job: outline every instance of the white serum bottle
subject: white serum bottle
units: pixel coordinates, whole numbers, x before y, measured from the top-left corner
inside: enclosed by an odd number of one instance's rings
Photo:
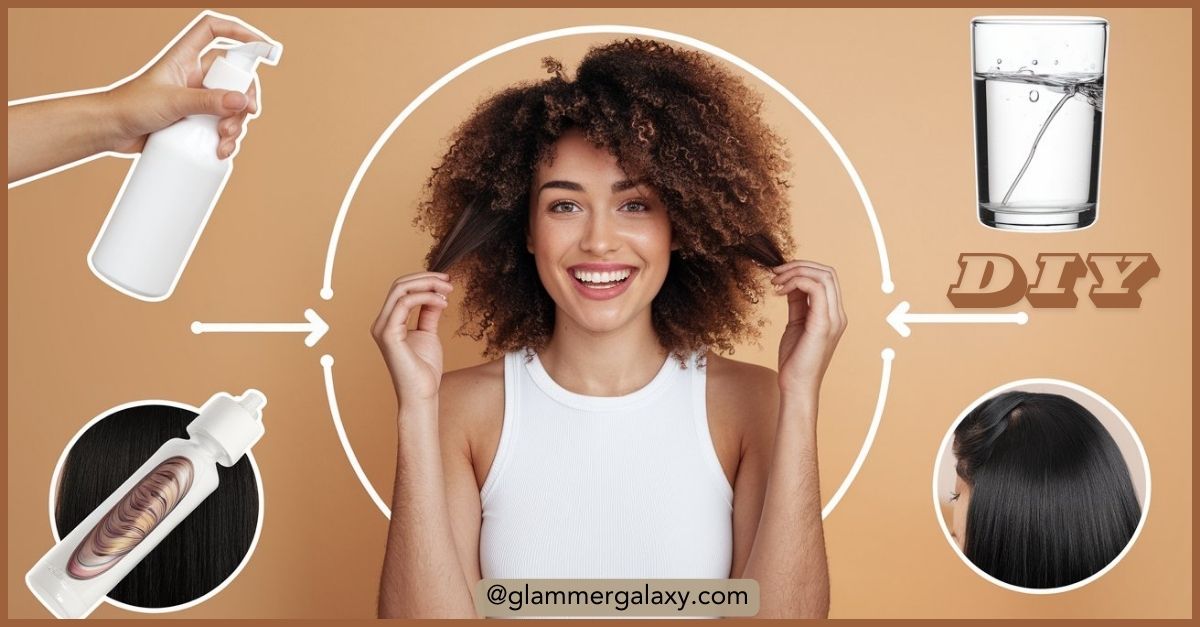
[[[252,388],[237,399],[223,392],[213,395],[187,427],[189,438],[170,439],[90,514],[48,552],[25,576],[26,584],[40,602],[57,618],[84,618],[100,605],[106,595],[134,568],[183,520],[219,486],[216,464],[232,468],[263,435],[262,411],[267,398]]]
[[[127,176],[88,256],[88,264],[95,275],[115,289],[140,300],[155,302],[164,300],[171,295],[232,170],[232,159],[219,159],[216,153],[219,140],[218,117],[209,115],[193,115],[150,135],[141,154]],[[217,57],[203,80],[203,87],[245,92],[253,83],[258,62],[276,65],[282,53],[282,45],[277,43],[254,42],[230,48],[224,57]]]

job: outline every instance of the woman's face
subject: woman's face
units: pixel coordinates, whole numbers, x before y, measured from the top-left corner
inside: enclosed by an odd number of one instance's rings
[[[963,549],[965,544],[967,512],[970,498],[970,485],[957,475],[954,490],[957,496],[952,503],[952,513],[951,530],[954,538],[960,549]]]
[[[568,132],[554,144],[553,159],[539,164],[531,187],[530,226],[527,248],[534,255],[540,280],[556,304],[558,316],[591,332],[614,331],[645,315],[648,321],[651,304],[666,278],[672,245],[670,224],[665,206],[643,181],[631,181],[619,166],[616,157],[605,149],[595,147],[578,132]]]

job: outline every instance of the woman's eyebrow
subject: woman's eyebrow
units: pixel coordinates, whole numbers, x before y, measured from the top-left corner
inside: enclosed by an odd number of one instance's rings
[[[538,191],[539,193],[543,190],[552,188],[555,189],[564,189],[574,191],[583,191],[583,186],[580,184],[575,182],[560,180],[553,180],[545,183],[539,187]]]
[[[538,190],[539,194],[542,190],[549,189],[564,189],[574,191],[584,191],[583,186],[576,182],[561,180],[551,180],[541,185]],[[612,184],[611,189],[614,192],[622,192],[637,187],[638,183],[632,180],[626,179]]]

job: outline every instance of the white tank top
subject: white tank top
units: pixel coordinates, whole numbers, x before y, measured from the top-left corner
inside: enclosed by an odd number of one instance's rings
[[[553,381],[536,356],[529,362],[522,351],[505,355],[505,410],[498,450],[481,491],[480,566],[484,578],[729,578],[732,558],[732,488],[723,472],[709,433],[705,400],[706,370],[697,366],[694,355],[683,368],[675,357],[669,357],[653,380],[635,392],[620,397],[593,397],[570,392]]]

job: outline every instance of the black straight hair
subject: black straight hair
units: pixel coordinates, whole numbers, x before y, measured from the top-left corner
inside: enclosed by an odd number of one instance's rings
[[[247,555],[257,526],[259,503],[256,477],[248,458],[244,457],[232,467],[217,466],[219,487],[157,545],[109,594],[109,598],[140,608],[162,608],[180,605],[205,596],[228,578]],[[90,426],[68,451],[58,486],[56,505],[56,526],[61,538],[66,536],[106,499],[164,443],[173,438],[187,438],[186,426],[198,415],[193,411],[165,405],[142,405],[119,410]]]
[[[1054,394],[1013,391],[994,396],[970,412],[955,430],[956,472],[970,487],[963,553],[980,569],[999,580],[1018,587],[1043,589],[1065,586],[1090,577],[1116,559],[1130,541],[1142,514],[1125,460],[1110,433],[1088,410],[1069,398]]]

